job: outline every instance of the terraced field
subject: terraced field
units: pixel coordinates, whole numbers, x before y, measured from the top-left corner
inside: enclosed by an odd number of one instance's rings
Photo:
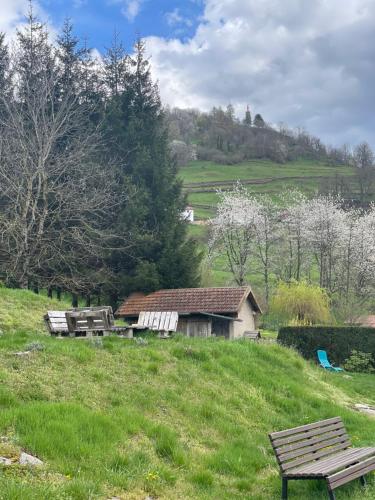
[[[181,169],[180,173],[190,204],[194,207],[196,219],[208,219],[214,215],[218,199],[217,191],[230,189],[239,181],[246,186],[249,191],[258,194],[266,193],[273,196],[288,188],[297,188],[306,193],[312,195],[317,192],[322,185],[328,182],[334,184],[344,181],[349,186],[349,190],[355,192],[356,188],[354,176],[354,169],[344,166],[334,167],[314,161],[302,160],[282,165],[264,160],[256,160],[237,165],[220,165],[212,162],[196,161]]]

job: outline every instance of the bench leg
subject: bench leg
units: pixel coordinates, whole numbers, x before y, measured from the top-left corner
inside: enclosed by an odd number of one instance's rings
[[[365,476],[361,476],[360,479],[361,484],[364,488],[365,487],[367,486],[367,482]]]
[[[329,500],[335,500],[336,496],[335,498],[335,494],[333,490],[331,490],[328,486],[328,492]]]
[[[281,495],[282,500],[287,500],[288,496],[288,480],[286,478],[282,478],[282,497]]]

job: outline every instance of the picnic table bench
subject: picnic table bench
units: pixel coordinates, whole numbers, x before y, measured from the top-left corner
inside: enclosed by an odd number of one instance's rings
[[[127,327],[118,327],[114,326],[114,316],[111,306],[100,306],[96,307],[73,308],[67,311],[48,311],[44,318],[51,335],[68,335],[74,337],[78,335],[92,336],[94,334],[106,336],[112,333],[116,333],[123,336],[132,337],[132,330]]]
[[[244,333],[244,337],[250,340],[257,340],[261,339],[261,336],[260,331],[245,331]]]
[[[349,437],[340,416],[278,432],[274,432],[269,435],[281,472],[282,480],[282,499],[286,500],[288,496],[288,480],[307,479],[317,479],[326,481],[330,500],[335,500],[334,490],[338,487],[360,477],[362,485],[366,485],[365,475],[369,472],[375,470],[375,447],[352,448]]]

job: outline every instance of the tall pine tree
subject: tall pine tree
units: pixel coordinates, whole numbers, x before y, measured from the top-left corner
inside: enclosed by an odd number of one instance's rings
[[[63,25],[62,31],[57,40],[57,53],[59,64],[59,79],[58,83],[60,88],[61,97],[68,94],[74,95],[78,95],[80,82],[80,59],[82,55],[82,49],[79,48],[79,39],[73,34],[73,26],[70,20],[66,19]]]
[[[128,75],[128,70],[127,66],[128,58],[122,43],[119,39],[117,31],[115,31],[113,37],[111,45],[107,50],[104,60],[104,81],[112,97],[117,97],[122,93],[125,88],[126,82]]]
[[[142,39],[136,42],[134,56],[129,58],[130,71],[121,94],[113,96],[107,106],[106,129],[109,150],[116,159],[123,179],[130,178],[133,182],[135,193],[127,202],[119,216],[119,227],[130,228],[134,238],[134,248],[131,256],[127,253],[117,254],[114,264],[118,273],[123,277],[122,294],[135,289],[150,290],[161,287],[183,287],[196,286],[198,282],[199,257],[193,241],[187,240],[186,234],[187,226],[180,216],[185,204],[175,164],[171,160],[168,147],[168,135],[158,89],[152,80],[149,62],[145,56],[145,47]]]

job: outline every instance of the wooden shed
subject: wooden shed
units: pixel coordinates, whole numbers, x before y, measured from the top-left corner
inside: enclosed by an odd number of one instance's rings
[[[246,331],[254,331],[257,327],[257,318],[262,312],[250,287],[218,287],[216,288],[197,288],[160,290],[147,295],[139,293],[132,294],[125,300],[116,312],[116,316],[120,317],[129,322],[137,322],[140,311],[177,311],[179,315],[177,331],[191,337],[195,336],[206,337],[213,335],[229,338],[241,338]]]

